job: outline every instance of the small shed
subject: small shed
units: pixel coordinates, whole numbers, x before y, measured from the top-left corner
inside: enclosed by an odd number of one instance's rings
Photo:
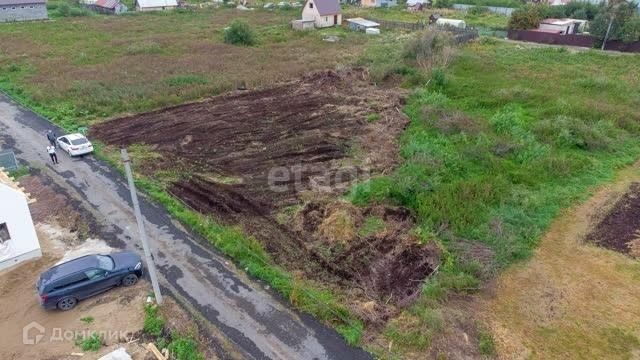
[[[349,28],[352,30],[357,31],[365,31],[370,28],[375,28],[379,27],[380,24],[377,23],[373,21],[368,20],[361,18],[351,18],[346,20]]]
[[[0,270],[3,270],[27,260],[41,257],[42,255],[39,243],[28,205],[32,201],[27,194],[0,169],[0,207]]]
[[[99,13],[116,15],[124,13],[128,11],[127,6],[123,4],[120,0],[97,0],[91,4],[87,5],[88,8]]]
[[[455,19],[439,18],[438,18],[435,23],[437,26],[446,27],[451,27],[455,28],[464,29],[466,28],[466,24],[464,20]]]
[[[0,0],[0,22],[30,21],[33,20],[48,20],[48,15],[46,7],[46,0]]]
[[[293,29],[296,30],[300,31],[309,30],[313,30],[314,28],[315,21],[313,20],[293,20],[291,23]]]
[[[156,11],[169,10],[177,8],[178,6],[177,0],[135,0],[135,7],[136,11]]]
[[[314,22],[314,27],[321,28],[341,25],[342,21],[342,15],[339,0],[307,0],[302,11],[302,20],[306,21],[313,20]]]

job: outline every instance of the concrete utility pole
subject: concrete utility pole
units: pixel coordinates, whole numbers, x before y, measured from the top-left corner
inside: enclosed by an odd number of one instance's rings
[[[157,277],[155,265],[152,258],[148,243],[145,229],[140,209],[135,186],[130,165],[131,161],[128,155],[127,150],[123,148],[121,151],[121,157],[123,161],[130,191],[135,214],[139,231],[140,239],[143,246],[147,267],[152,284],[157,304],[162,304],[163,301]]]
[[[612,15],[612,16],[608,25],[608,26],[602,45],[601,50],[605,50],[605,46],[609,36],[613,21],[614,21],[614,15]]]

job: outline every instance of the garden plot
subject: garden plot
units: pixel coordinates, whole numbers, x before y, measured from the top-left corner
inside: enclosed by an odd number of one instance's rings
[[[412,232],[416,221],[406,209],[376,207],[358,208],[336,199],[354,182],[391,170],[398,162],[396,140],[409,121],[400,111],[404,94],[397,90],[381,89],[370,84],[366,69],[312,72],[298,80],[263,89],[232,93],[197,102],[113,120],[95,125],[91,134],[109,145],[144,148],[146,162],[137,165],[137,170],[159,179],[158,174],[173,174],[163,178],[168,191],[199,212],[212,215],[226,224],[239,224],[258,239],[278,263],[291,270],[302,270],[307,276],[356,291],[359,297],[391,304],[404,304],[417,296],[421,281],[437,267],[438,253],[435,248],[423,246]]]
[[[627,192],[618,200],[614,206],[595,228],[587,237],[587,240],[606,248],[628,254],[634,257],[640,257],[640,183],[632,183]]]

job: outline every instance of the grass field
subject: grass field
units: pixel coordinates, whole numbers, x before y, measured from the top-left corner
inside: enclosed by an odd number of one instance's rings
[[[372,75],[381,79],[388,74],[405,76],[401,86],[416,88],[405,109],[412,122],[400,141],[403,163],[394,173],[355,187],[349,196],[357,205],[383,201],[411,208],[418,218],[420,237],[438,243],[445,256],[436,276],[425,283],[421,298],[383,329],[368,335],[369,348],[384,358],[422,358],[447,328],[460,320],[452,319],[444,302],[452,292],[463,296],[483,288],[486,272],[492,273],[520,260],[530,258],[542,235],[560,210],[585,197],[591,187],[610,180],[615,170],[634,161],[640,154],[640,127],[639,58],[635,56],[613,56],[592,52],[574,53],[560,49],[530,48],[485,40],[463,47],[450,67],[437,72],[438,78],[425,87],[427,78],[404,54],[404,35],[372,37],[335,28],[306,34],[288,31],[287,22],[298,16],[298,11],[250,12],[225,9],[112,17],[101,16],[61,18],[41,23],[4,24],[0,26],[0,88],[69,130],[126,113],[137,113],[225,92],[243,81],[250,87],[292,78],[312,70],[355,64],[370,66]],[[188,210],[154,183],[141,178],[140,185],[177,218],[200,233],[258,278],[266,280],[300,307],[325,320],[340,319],[333,324],[353,343],[358,343],[365,328],[344,309],[330,292],[319,290],[274,266],[256,241]],[[247,20],[260,36],[256,47],[235,47],[222,43],[222,29],[236,16]],[[480,330],[470,333],[470,355],[493,354],[492,336]],[[416,21],[418,15],[392,10],[372,10],[362,14],[392,20]],[[324,34],[340,35],[341,41],[333,44],[322,40]],[[310,298],[319,298],[330,307],[320,307]],[[472,244],[474,251],[461,250],[460,244]],[[345,17],[362,13],[348,8]]]
[[[364,35],[337,31],[343,40],[337,43],[329,43],[322,40],[324,33],[337,33],[334,29],[322,32],[291,32],[287,23],[298,16],[297,11],[251,12],[232,9],[211,10],[164,13],[135,14],[115,17],[101,16],[58,18],[50,22],[3,24],[0,28],[0,86],[14,94],[25,94],[34,106],[54,117],[57,122],[69,126],[84,125],[100,119],[120,114],[146,111],[228,91],[243,82],[250,87],[269,84],[298,76],[310,70],[331,68],[356,58],[365,43]],[[234,17],[250,22],[258,35],[259,44],[254,47],[239,47],[223,44],[222,30]]]
[[[428,23],[429,16],[432,14],[441,14],[444,18],[463,19],[468,26],[479,28],[481,30],[506,30],[509,17],[491,13],[472,14],[471,12],[466,12],[449,9],[430,9],[419,12],[410,12],[406,11],[400,6],[393,8],[372,8],[346,7],[344,10],[344,18],[355,17],[371,18],[382,20],[406,22],[423,22]]]
[[[417,89],[405,109],[413,121],[402,139],[401,153],[406,162],[393,174],[353,189],[351,199],[358,204],[389,201],[412,208],[422,222],[422,231],[450,251],[450,261],[445,263],[436,277],[424,285],[423,298],[407,312],[407,317],[417,319],[426,311],[432,313],[450,290],[466,292],[480,289],[482,268],[486,266],[502,268],[516,261],[529,258],[543,233],[561,209],[584,197],[592,186],[610,180],[616,169],[631,163],[640,156],[640,143],[636,140],[640,131],[639,94],[640,77],[632,70],[640,66],[640,58],[633,56],[612,56],[591,52],[572,53],[563,49],[527,48],[485,41],[466,47],[450,67],[439,85]],[[387,341],[404,342],[417,350],[427,348],[434,321],[414,321],[411,327],[405,319],[402,333],[387,331]],[[461,240],[471,240],[485,244],[495,254],[492,263],[455,250]]]

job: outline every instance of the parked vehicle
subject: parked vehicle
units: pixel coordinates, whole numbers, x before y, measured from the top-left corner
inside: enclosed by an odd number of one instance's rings
[[[87,154],[93,152],[94,149],[92,144],[86,137],[78,133],[70,134],[59,137],[57,139],[58,146],[63,150],[67,152],[71,156],[77,156]]]
[[[143,274],[141,258],[134,252],[126,251],[104,255],[88,255],[68,261],[52,267],[41,274],[36,286],[40,299],[41,305],[46,309],[52,309],[69,310],[75,307],[78,301],[98,294],[117,286],[133,286]]]

